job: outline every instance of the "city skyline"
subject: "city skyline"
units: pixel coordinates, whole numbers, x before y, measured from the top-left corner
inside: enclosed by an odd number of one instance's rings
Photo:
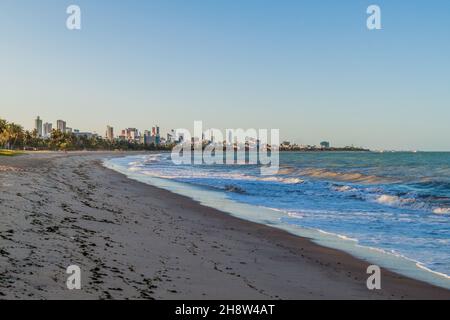
[[[118,140],[140,143],[146,145],[157,145],[169,143],[178,143],[183,141],[184,133],[179,133],[178,137],[175,129],[167,129],[163,134],[160,127],[156,125],[151,126],[151,129],[141,129],[133,127],[128,127],[115,131],[113,126],[107,125],[104,135],[95,131],[80,131],[79,129],[73,128],[67,126],[67,121],[61,120],[57,120],[55,129],[63,133],[72,133],[77,136],[96,137],[111,141]],[[39,115],[34,121],[34,127],[29,129],[23,128],[30,132],[36,132],[37,136],[41,138],[47,139],[51,138],[53,122],[45,122]],[[329,141],[321,141],[320,143],[299,145],[295,141],[286,140],[279,141],[279,145],[298,147],[308,147],[330,149],[331,145]],[[205,141],[214,142],[214,137],[211,132],[211,137],[206,137],[206,133],[215,128],[209,128],[202,132],[201,141]],[[228,142],[233,140],[233,129],[229,128],[228,137],[223,138]],[[341,147],[355,147],[347,145]],[[193,140],[201,137],[192,137]]]
[[[151,145],[160,146],[175,143],[175,144],[183,142],[184,138],[184,133],[177,133],[176,129],[172,129],[168,130],[165,136],[161,132],[161,128],[157,125],[152,126],[150,130],[145,129],[141,130],[137,128],[130,127],[120,130],[120,134],[115,134],[114,127],[107,125],[105,134],[103,135],[87,131],[82,132],[78,129],[74,129],[66,126],[67,122],[63,120],[57,120],[57,124],[55,129],[63,133],[68,133],[73,134],[78,137],[83,136],[90,138],[100,138],[111,142],[118,141],[126,141],[149,146]],[[44,122],[38,115],[34,122],[36,126],[28,132],[35,132],[39,138],[46,140],[52,138],[52,123]],[[331,150],[331,144],[327,141],[322,141],[318,144],[299,145],[294,141],[286,141],[279,141],[278,145],[286,150],[294,148],[313,149],[326,149]],[[216,143],[213,132],[209,132],[213,128],[209,128],[202,132],[201,137],[192,136],[192,143],[200,142],[209,143]],[[229,144],[235,138],[232,128],[225,137],[223,142]],[[258,142],[252,138],[246,136],[246,143],[257,144]],[[205,136],[208,132],[212,135],[209,137]],[[347,148],[354,148],[354,146],[344,146]]]
[[[115,134],[114,127],[106,124],[106,129],[104,134],[99,133],[95,131],[89,130],[83,131],[77,128],[74,128],[67,126],[68,121],[62,120],[60,119],[55,121],[56,125],[54,129],[59,131],[63,133],[73,133],[76,135],[80,135],[95,136],[104,138],[111,141],[120,137],[124,136],[129,135],[129,131],[134,131],[133,135],[138,138],[146,135],[154,137],[161,137],[161,133],[160,128],[158,125],[151,126],[151,129],[139,129],[135,128],[127,127],[121,130],[121,134]],[[34,121],[34,128],[24,128],[26,131],[33,132],[35,131],[38,137],[46,138],[50,138],[52,132],[53,124],[52,122],[44,122],[40,116],[37,116]],[[169,135],[173,134],[174,130],[172,129],[166,133]],[[21,124],[18,125],[22,126]]]
[[[269,1],[262,6],[255,0],[242,3],[197,1],[168,3],[161,1],[126,3],[111,1],[76,1],[82,12],[82,31],[68,31],[65,24],[67,4],[48,0],[37,3],[21,1],[4,1],[0,5],[0,33],[4,39],[1,45],[0,60],[8,77],[1,78],[2,96],[0,100],[2,117],[31,129],[37,113],[46,122],[67,119],[82,131],[94,131],[103,136],[107,124],[117,129],[132,126],[145,129],[149,123],[159,123],[162,128],[189,128],[195,120],[202,120],[211,128],[257,128],[280,129],[281,139],[303,144],[318,143],[325,139],[332,140],[334,145],[353,145],[376,149],[450,151],[448,117],[450,57],[450,2],[437,0],[433,6],[419,1],[411,1],[407,4],[378,1],[382,13],[383,29],[371,31],[366,28],[367,8],[372,2],[360,0],[345,3],[284,2]]]

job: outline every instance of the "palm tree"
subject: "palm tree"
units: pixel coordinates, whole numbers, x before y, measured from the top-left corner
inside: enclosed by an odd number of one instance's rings
[[[5,129],[7,125],[7,121],[3,119],[0,118],[0,134]]]
[[[8,132],[7,134],[8,123],[6,120],[2,119],[0,119],[0,147],[4,147],[8,141]]]
[[[6,139],[6,142],[8,146],[8,148],[14,149],[15,146],[18,141],[23,141],[24,131],[22,127],[21,126],[14,123],[8,123],[5,130],[4,130],[2,134],[4,134]]]
[[[31,132],[27,130],[28,131],[25,131],[23,139],[23,146],[26,147],[35,147],[35,143]]]

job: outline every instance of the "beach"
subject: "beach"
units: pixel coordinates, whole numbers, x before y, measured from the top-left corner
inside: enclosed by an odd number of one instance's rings
[[[103,166],[102,159],[122,156],[125,154],[109,152],[43,153],[27,154],[15,157],[0,157],[0,298],[5,299],[428,299],[450,299],[450,291],[382,269],[382,289],[370,291],[366,286],[368,263],[343,252],[319,246],[311,241],[275,228],[246,221],[217,210],[203,206],[190,199],[128,178]],[[66,268],[71,265],[80,266],[82,273],[82,290],[68,290]]]

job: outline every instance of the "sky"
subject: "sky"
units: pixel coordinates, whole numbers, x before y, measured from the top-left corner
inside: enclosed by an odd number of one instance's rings
[[[22,124],[26,129],[32,129],[36,115],[54,124],[58,118],[66,120],[69,127],[104,134],[107,125],[112,125],[116,132],[127,127],[136,127],[143,131],[158,123],[164,133],[173,128],[192,129],[194,120],[202,120],[205,127],[226,128],[255,128],[280,129],[280,138],[301,144],[317,144],[326,139],[336,146],[354,145],[377,149],[418,150],[450,150],[450,2],[446,0],[419,1],[311,0],[128,0],[0,0],[0,117]],[[66,27],[66,8],[74,3],[81,8],[81,30],[70,31]],[[367,30],[367,7],[375,3],[381,8],[382,30]]]

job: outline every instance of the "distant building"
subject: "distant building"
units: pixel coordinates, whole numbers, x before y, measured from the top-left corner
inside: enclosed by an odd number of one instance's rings
[[[106,139],[112,142],[114,139],[114,132],[113,127],[109,126],[107,126],[106,137]]]
[[[127,141],[133,143],[139,143],[140,141],[140,134],[137,128],[128,128],[121,131],[121,136],[120,134],[119,139],[123,141]]]
[[[168,144],[169,142],[169,144],[173,142],[173,135],[171,133],[167,133],[167,138],[166,140]]]
[[[38,116],[36,120],[35,121],[35,127],[38,137],[42,137],[43,135],[43,123],[42,118],[41,120],[39,116]]]
[[[145,130],[143,135],[142,138],[142,143],[146,145],[150,145],[151,143],[151,132],[149,130]]]
[[[57,120],[57,130],[58,130],[63,133],[67,132],[66,131],[66,122],[62,120]]]
[[[157,125],[153,127],[152,130],[152,136],[156,136],[160,135],[160,129]]]
[[[73,130],[72,128],[68,127],[66,127],[65,132],[69,134],[72,134]]]
[[[321,148],[324,149],[329,149],[330,147],[330,143],[326,141],[324,141],[320,143]]]
[[[81,137],[85,137],[87,139],[96,138],[99,136],[95,133],[87,132],[81,132],[78,130],[74,130],[73,134],[77,137],[79,138]]]
[[[144,132],[143,139],[143,143],[148,146],[151,145],[156,145],[156,137],[157,136],[153,135],[153,131],[145,130]]]
[[[166,143],[171,144],[169,143],[179,142],[178,139],[176,132],[174,129],[171,129],[170,133],[167,134],[167,138]]]
[[[152,137],[153,137],[155,141],[155,145],[160,145],[160,130],[159,125],[158,127],[157,125],[152,128]]]
[[[52,123],[45,123],[43,126],[43,135],[45,138],[49,138],[51,136],[52,130]]]

